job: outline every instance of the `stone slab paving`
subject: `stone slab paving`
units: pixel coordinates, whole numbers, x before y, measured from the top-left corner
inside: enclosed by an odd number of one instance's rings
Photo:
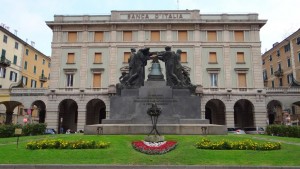
[[[0,169],[299,169],[300,167],[300,166],[206,166],[192,165],[188,166],[182,165],[146,165],[148,166],[140,165],[133,165],[135,166],[129,165],[66,165],[62,164],[46,165],[40,164],[42,165],[31,165],[15,164],[9,165],[11,164],[0,164]]]

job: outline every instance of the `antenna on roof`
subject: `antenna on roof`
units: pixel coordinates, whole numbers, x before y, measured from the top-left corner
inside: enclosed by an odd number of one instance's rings
[[[18,32],[15,28],[14,33],[17,37],[17,32]]]
[[[33,41],[31,41],[31,46],[34,47],[35,46],[35,42]]]

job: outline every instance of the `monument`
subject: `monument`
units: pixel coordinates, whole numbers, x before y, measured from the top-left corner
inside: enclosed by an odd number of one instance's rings
[[[119,80],[121,81],[116,86],[116,95],[110,97],[110,118],[102,120],[102,124],[96,125],[103,127],[103,134],[145,134],[152,130],[159,131],[163,134],[200,134],[204,125],[211,127],[210,131],[215,134],[225,134],[226,129],[225,126],[212,125],[210,126],[209,121],[205,119],[201,119],[201,97],[195,94],[197,86],[193,85],[190,80],[188,71],[181,65],[180,60],[181,50],[172,51],[170,46],[166,46],[164,51],[158,51],[150,52],[150,48],[143,48],[136,51],[133,47],[131,50],[131,55],[129,59],[129,73],[123,73]],[[152,116],[147,115],[147,111],[154,106],[159,108],[161,112],[158,119],[156,119],[154,129],[151,123]],[[145,76],[145,68],[148,60],[152,60],[151,70],[146,81]],[[166,79],[161,71],[160,62],[164,62],[166,70],[165,71]],[[94,125],[85,127],[85,133],[90,133]]]

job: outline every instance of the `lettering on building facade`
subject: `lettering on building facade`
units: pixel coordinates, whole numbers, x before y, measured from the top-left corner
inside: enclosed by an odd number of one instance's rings
[[[184,19],[182,14],[180,13],[131,13],[130,15],[129,13],[127,19],[132,20],[137,20],[154,19]]]

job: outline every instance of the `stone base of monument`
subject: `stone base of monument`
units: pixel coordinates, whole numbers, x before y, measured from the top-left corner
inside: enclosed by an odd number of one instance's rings
[[[144,141],[149,142],[158,143],[156,142],[161,142],[165,141],[165,140],[164,136],[158,135],[147,135],[149,136],[145,136]]]
[[[157,130],[158,130],[160,134],[167,134],[188,135],[226,135],[227,133],[227,129],[226,125],[204,124],[157,124]],[[84,134],[91,135],[102,134],[106,135],[129,134],[141,134],[143,135],[150,132],[152,128],[152,124],[96,124],[94,125],[86,125],[84,128]]]

